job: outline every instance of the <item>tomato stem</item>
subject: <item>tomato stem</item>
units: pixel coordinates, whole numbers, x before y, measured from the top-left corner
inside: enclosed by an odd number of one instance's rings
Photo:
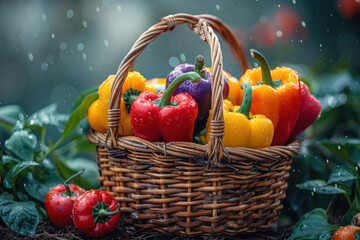
[[[65,195],[68,196],[72,197],[74,193],[72,192],[71,191],[69,186],[69,182],[80,175],[84,173],[85,169],[86,168],[82,168],[80,171],[75,174],[71,176],[66,180],[65,181],[63,185],[66,187],[66,191],[67,190]]]

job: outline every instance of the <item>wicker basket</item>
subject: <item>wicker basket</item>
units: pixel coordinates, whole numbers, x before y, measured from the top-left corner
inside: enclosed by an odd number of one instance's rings
[[[249,63],[243,49],[228,26],[215,17],[207,15],[194,16],[185,14],[177,14],[166,17],[143,33],[123,60],[116,75],[111,92],[110,107],[108,114],[109,130],[107,135],[90,130],[88,136],[91,142],[97,144],[97,155],[100,177],[101,189],[110,193],[121,203],[124,222],[144,231],[157,231],[167,234],[177,234],[191,236],[203,234],[208,235],[223,234],[230,235],[253,232],[268,227],[278,219],[287,186],[286,181],[293,156],[298,153],[300,145],[297,141],[286,146],[277,146],[261,149],[237,148],[224,147],[221,140],[224,132],[223,109],[223,78],[222,55],[218,40],[213,30],[222,35],[231,48],[243,71],[249,68]],[[163,32],[172,30],[178,25],[186,23],[210,46],[213,76],[212,81],[212,126],[209,143],[205,145],[184,142],[154,143],[132,136],[118,137],[117,133],[120,125],[120,98],[123,84],[129,70],[144,49]]]

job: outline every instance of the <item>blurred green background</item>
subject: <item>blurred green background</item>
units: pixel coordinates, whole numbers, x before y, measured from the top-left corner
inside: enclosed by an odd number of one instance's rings
[[[123,1],[104,0],[100,1],[0,1],[0,105],[19,104],[28,114],[53,102],[59,103],[59,112],[66,112],[77,97],[84,89],[98,85],[110,75],[115,73],[119,64],[138,37],[149,27],[168,14],[183,12],[193,14],[212,14],[219,17],[233,29],[246,49],[255,48],[266,55],[272,67],[286,63],[311,65],[315,64],[322,65],[325,71],[342,61],[351,72],[359,72],[360,66],[359,54],[360,50],[359,33],[360,24],[358,8],[352,7],[359,4],[354,0],[332,0],[312,1],[290,0],[273,1],[257,0],[229,1]],[[201,53],[205,55],[208,65],[210,65],[209,48],[186,26],[180,26],[172,32],[164,34],[154,41],[138,59],[135,68],[147,78],[166,77],[175,64],[185,61],[192,62],[195,56]],[[240,78],[240,69],[229,48],[222,41],[222,48],[224,56],[224,68],[235,76]]]
[[[28,115],[52,103],[57,103],[59,113],[66,113],[83,90],[100,85],[111,74],[115,74],[118,66],[135,41],[145,30],[168,14],[180,13],[199,14],[211,14],[220,18],[231,27],[247,51],[251,48],[256,48],[266,56],[272,68],[282,65],[290,66],[297,70],[302,80],[308,84],[313,94],[320,100],[323,110],[320,117],[300,138],[302,149],[293,162],[283,217],[296,221],[300,216],[316,207],[328,208],[330,201],[344,206],[340,215],[349,210],[344,198],[337,195],[323,195],[298,189],[295,185],[311,179],[327,179],[333,167],[345,162],[342,156],[353,157],[347,149],[360,148],[360,0],[332,0],[310,1],[292,0],[192,1],[176,1],[172,0],[154,1],[114,1],[110,0],[96,1],[47,1],[0,1],[0,107],[12,104],[19,105]],[[148,79],[166,76],[178,63],[191,62],[199,54],[204,55],[209,67],[210,63],[209,47],[184,25],[178,27],[172,32],[164,33],[145,50],[137,60],[135,69],[140,72]],[[225,70],[240,79],[241,69],[225,42],[221,40]],[[333,204],[333,215],[336,215],[337,205]],[[95,153],[86,156],[95,160]],[[251,60],[253,67],[257,65]]]

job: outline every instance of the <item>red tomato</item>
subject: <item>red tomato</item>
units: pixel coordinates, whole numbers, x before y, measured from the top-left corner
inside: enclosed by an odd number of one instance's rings
[[[73,205],[76,199],[86,191],[77,185],[69,184],[70,191],[72,196],[66,195],[67,191],[65,185],[59,184],[50,190],[47,194],[45,198],[45,207],[49,217],[52,223],[56,226],[60,228],[65,228],[66,226],[70,226],[74,225],[72,218],[72,211]]]

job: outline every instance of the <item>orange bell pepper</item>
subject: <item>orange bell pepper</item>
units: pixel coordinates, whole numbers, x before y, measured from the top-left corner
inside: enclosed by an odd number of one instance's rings
[[[227,80],[229,85],[229,93],[227,98],[226,99],[230,101],[233,105],[236,105],[237,103],[238,94],[240,86],[239,83],[239,81],[228,72],[224,70],[223,71],[224,76]],[[207,69],[211,74],[211,68],[207,68]]]
[[[252,49],[250,52],[253,58],[254,58],[260,63],[260,68],[248,70],[246,72],[241,78],[239,84],[247,80],[253,88],[253,92],[251,112],[254,114],[262,114],[271,119],[275,128],[273,140],[271,145],[284,145],[291,133],[299,116],[301,101],[300,83],[298,75],[295,71],[290,68],[283,67],[270,71],[268,63],[262,54],[257,51]],[[243,90],[239,89],[238,96],[238,100],[237,104],[241,104],[243,96]],[[271,79],[277,79],[274,81]]]

